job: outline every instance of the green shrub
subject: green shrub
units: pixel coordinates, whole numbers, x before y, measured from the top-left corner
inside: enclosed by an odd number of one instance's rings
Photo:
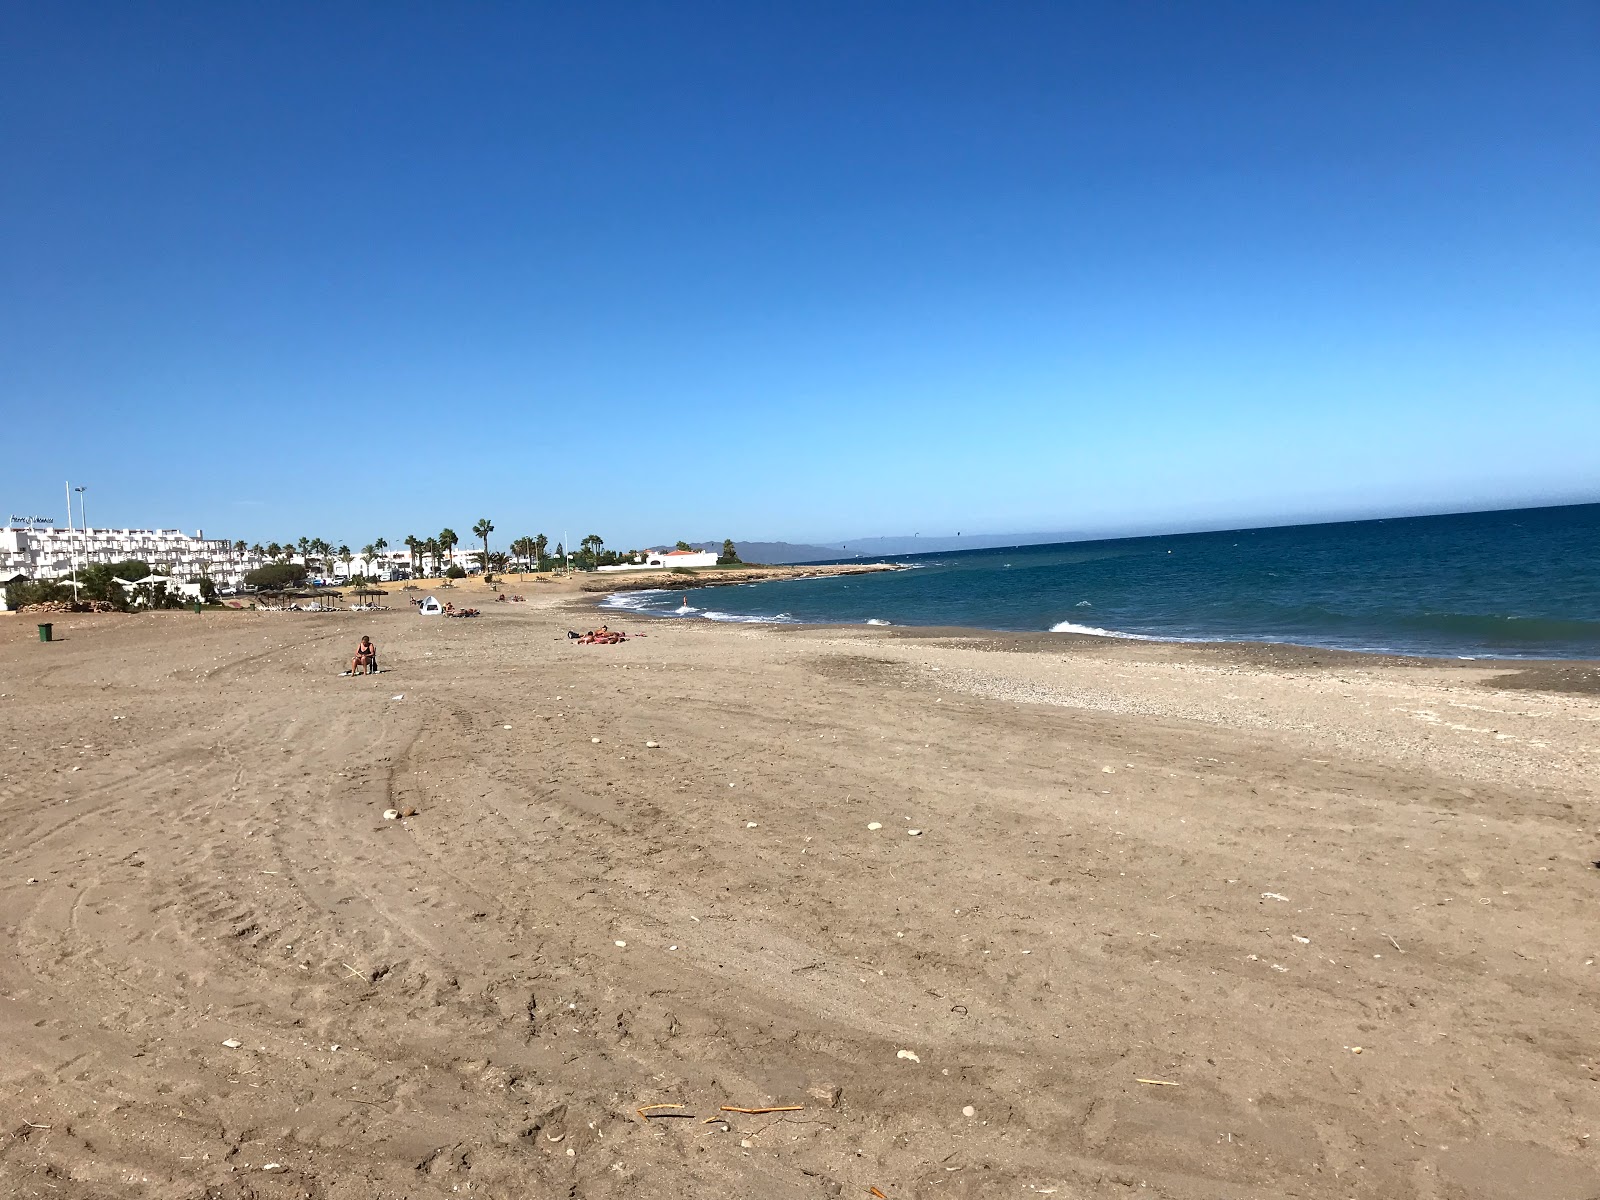
[[[53,581],[19,581],[7,585],[6,592],[7,606],[14,610],[27,604],[44,603],[55,601],[69,601],[73,599],[72,589],[69,583],[60,583]]]
[[[467,577],[467,570],[458,564],[449,567],[445,572],[445,577],[452,579],[459,579]]]
[[[266,565],[246,573],[244,577],[244,583],[253,588],[272,590],[296,586],[304,583],[307,573],[306,566],[299,564],[278,563]]]

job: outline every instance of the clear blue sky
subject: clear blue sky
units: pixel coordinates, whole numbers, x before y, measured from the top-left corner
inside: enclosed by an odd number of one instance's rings
[[[736,3],[719,4],[8,4],[0,12],[0,506],[61,517],[63,479],[88,483],[93,524],[175,525],[261,541],[305,534],[354,544],[494,519],[497,536],[599,532],[614,546],[685,536],[814,539],[917,531],[1110,530],[1589,499],[1600,495],[1600,8],[1589,3]]]

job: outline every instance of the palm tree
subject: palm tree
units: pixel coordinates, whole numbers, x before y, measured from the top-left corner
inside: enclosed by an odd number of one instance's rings
[[[256,558],[260,558],[264,556],[266,552],[263,546],[259,543],[256,543],[251,546],[249,551],[252,556]]]
[[[375,556],[381,558],[389,547],[389,543],[380,535],[372,544]],[[369,573],[371,573],[372,564],[369,561]]]
[[[537,557],[539,553],[538,540],[524,535],[511,545],[511,550],[518,560],[519,574],[525,568],[530,566],[534,570],[538,569]]]
[[[354,557],[350,547],[343,544],[338,549],[338,554],[345,567],[347,579],[351,576],[350,565]],[[363,553],[365,556],[371,547],[363,547]]]
[[[489,553],[488,537],[490,533],[494,531],[494,527],[488,518],[480,518],[471,530],[474,536],[481,538],[484,546],[482,560],[485,573],[489,571],[488,557]]]
[[[533,553],[534,569],[538,570],[542,564],[549,544],[548,539],[544,534],[540,533],[533,538]]]
[[[364,563],[363,574],[370,574],[372,570],[372,562],[376,555],[376,547],[374,543],[370,543],[362,547],[361,554]]]
[[[316,556],[322,568],[322,574],[331,577],[333,573],[332,566],[333,547],[326,540],[318,538],[311,541],[311,553]]]
[[[508,565],[509,561],[509,556],[504,552],[494,552],[486,555],[486,560],[488,564],[494,571],[503,573]]]
[[[303,561],[309,572],[311,564],[311,542],[309,538],[302,536],[296,544],[302,557]]]
[[[584,538],[580,544],[580,550],[590,558],[590,565],[594,565],[604,546],[603,538],[596,534],[590,534]]]
[[[434,573],[438,572],[441,562],[442,547],[439,538],[430,537],[423,542],[424,564],[430,559],[434,565]]]
[[[275,541],[268,544],[265,549],[267,556],[276,561],[283,552],[283,547]]]
[[[407,533],[406,538],[406,549],[411,552],[411,572],[414,576],[418,571],[417,557],[422,553],[422,539],[413,533]]]
[[[450,565],[454,566],[453,548],[459,543],[459,537],[456,532],[447,527],[440,532],[437,539],[439,548],[449,556]]]

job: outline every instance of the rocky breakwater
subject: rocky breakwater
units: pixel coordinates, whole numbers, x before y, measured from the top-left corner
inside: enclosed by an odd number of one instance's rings
[[[687,569],[587,574],[579,582],[579,589],[586,593],[604,594],[662,588],[683,589],[791,579],[814,578],[841,575],[856,575],[905,569],[895,563],[861,563],[860,564],[756,566],[694,570]]]

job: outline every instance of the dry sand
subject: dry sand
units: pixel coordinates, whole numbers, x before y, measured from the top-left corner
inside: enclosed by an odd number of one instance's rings
[[[0,618],[0,925],[0,1195],[7,1197],[870,1197],[1084,1197],[1585,1200],[1600,1194],[1600,1033],[1595,1017],[1600,677],[1593,664],[1523,670],[1282,650],[660,621],[623,646],[574,646],[563,633],[598,620],[559,592],[467,622],[379,614],[173,614],[60,618],[56,645],[36,643],[31,622]],[[379,642],[385,674],[338,678],[360,632]],[[720,1106],[801,1108],[755,1116]]]

